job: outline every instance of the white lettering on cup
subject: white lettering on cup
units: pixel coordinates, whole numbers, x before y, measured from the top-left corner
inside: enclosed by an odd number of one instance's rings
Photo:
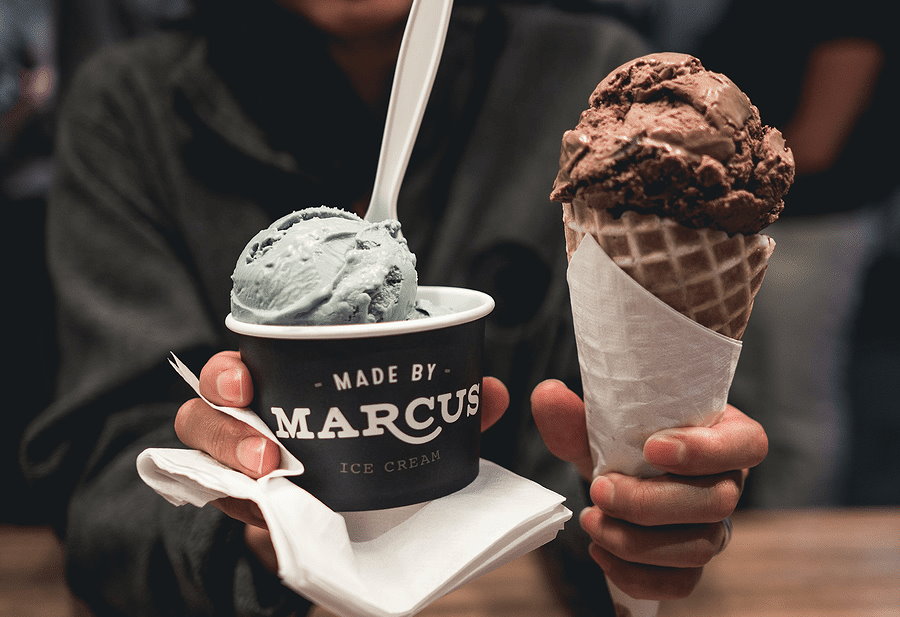
[[[311,439],[316,436],[308,429],[307,422],[307,418],[312,411],[308,408],[294,408],[290,422],[289,422],[283,409],[278,407],[272,407],[271,411],[276,417],[278,428],[276,432],[276,437],[283,438]]]

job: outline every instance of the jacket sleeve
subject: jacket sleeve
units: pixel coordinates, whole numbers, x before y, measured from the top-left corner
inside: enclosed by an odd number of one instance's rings
[[[57,181],[48,206],[48,260],[57,303],[60,363],[56,399],[28,428],[23,449],[24,466],[34,489],[49,506],[54,524],[64,542],[69,586],[99,617],[110,615],[151,616],[194,615],[272,616],[305,613],[309,603],[288,591],[249,554],[243,539],[243,526],[212,507],[172,506],[146,486],[137,475],[134,459],[146,447],[180,447],[172,426],[178,406],[193,395],[166,364],[166,354],[173,350],[196,367],[225,345],[205,306],[168,212],[164,164],[153,159],[153,132],[143,125],[148,122],[140,80],[126,71],[121,60],[89,62],[75,79],[59,118],[57,150]]]

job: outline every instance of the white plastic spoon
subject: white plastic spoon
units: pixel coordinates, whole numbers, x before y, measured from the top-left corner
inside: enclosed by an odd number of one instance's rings
[[[452,0],[413,0],[398,56],[371,201],[365,216],[366,221],[375,222],[387,219],[397,219],[397,199],[439,64],[452,7]]]

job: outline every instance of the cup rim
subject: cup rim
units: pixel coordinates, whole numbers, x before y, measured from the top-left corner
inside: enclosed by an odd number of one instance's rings
[[[228,329],[238,334],[262,338],[315,340],[332,339],[348,339],[390,336],[440,329],[471,322],[486,316],[494,309],[495,303],[491,296],[483,292],[467,288],[442,286],[419,286],[417,297],[438,303],[449,298],[465,302],[468,308],[447,314],[408,320],[374,323],[312,326],[289,326],[247,323],[238,320],[230,313],[226,316],[225,324]]]

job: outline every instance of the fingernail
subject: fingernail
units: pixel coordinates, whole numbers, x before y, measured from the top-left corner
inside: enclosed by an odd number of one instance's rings
[[[613,505],[615,489],[613,482],[608,478],[604,476],[599,476],[593,480],[590,493],[595,504],[602,509],[610,508]]]
[[[682,440],[670,435],[658,435],[650,438],[645,445],[645,456],[648,462],[658,465],[665,466],[676,466],[681,464],[685,461],[686,455],[686,449]]]
[[[240,441],[237,446],[236,455],[239,462],[245,468],[258,474],[262,474],[264,461],[264,456],[268,440],[263,437],[247,437]]]
[[[229,402],[239,402],[243,400],[243,383],[241,377],[241,373],[239,369],[232,369],[219,373],[216,378],[216,386],[217,392],[222,399]]]

